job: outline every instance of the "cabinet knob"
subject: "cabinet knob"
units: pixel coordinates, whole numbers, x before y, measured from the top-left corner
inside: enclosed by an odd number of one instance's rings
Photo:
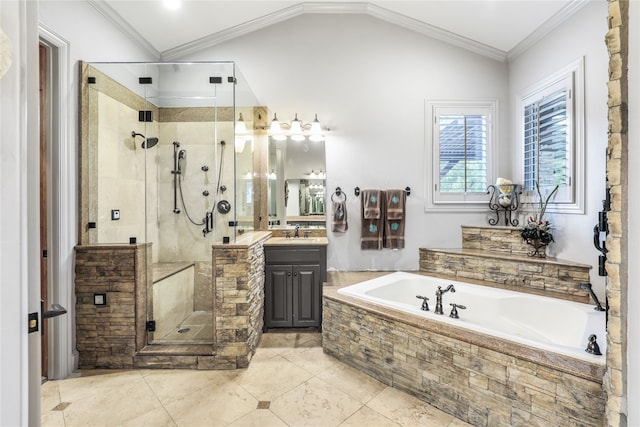
[[[290,276],[291,276],[291,272],[288,272],[287,275]]]
[[[297,276],[297,272],[294,272],[293,275],[296,276]]]

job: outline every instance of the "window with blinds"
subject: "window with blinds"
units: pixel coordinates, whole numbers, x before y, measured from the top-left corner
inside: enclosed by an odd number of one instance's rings
[[[568,184],[569,170],[569,125],[570,113],[567,107],[570,103],[570,90],[563,87],[524,106],[524,190],[534,190],[537,182],[543,188],[564,187]]]
[[[584,123],[582,62],[578,61],[570,67],[555,74],[545,81],[533,86],[521,99],[519,117],[521,132],[520,148],[522,157],[521,172],[523,188],[525,192],[525,201],[529,196],[533,201],[537,197],[535,193],[537,183],[544,194],[550,192],[557,185],[559,189],[549,207],[549,212],[584,212],[584,183],[575,179],[583,174],[584,156],[584,141],[582,128]]]
[[[459,210],[478,209],[480,204],[487,205],[486,187],[493,181],[492,164],[493,131],[497,101],[493,100],[478,101],[427,101],[426,106],[429,116],[427,134],[430,139],[428,153],[432,171],[427,177],[427,186],[430,190],[427,195],[427,209]]]

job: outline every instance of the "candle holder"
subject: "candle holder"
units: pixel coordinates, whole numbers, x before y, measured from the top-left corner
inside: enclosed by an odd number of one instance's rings
[[[501,212],[504,219],[504,226],[517,226],[519,222],[516,216],[512,214],[519,209],[519,195],[522,194],[522,186],[519,184],[502,184],[500,185],[489,185],[487,189],[487,194],[490,194],[489,201],[489,209],[495,214],[495,218],[491,215],[488,220],[489,224],[493,226],[497,225],[500,221]]]

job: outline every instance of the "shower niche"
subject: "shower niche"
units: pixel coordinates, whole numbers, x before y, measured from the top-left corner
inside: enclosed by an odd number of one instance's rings
[[[135,266],[135,287],[145,286],[144,292],[136,291],[131,298],[122,300],[135,306],[136,351],[151,345],[200,345],[212,347],[215,343],[215,301],[212,266],[212,245],[233,244],[247,231],[254,230],[254,172],[254,150],[262,144],[266,146],[266,133],[260,130],[266,117],[266,108],[261,106],[234,62],[211,63],[82,63],[81,104],[80,213],[79,244],[103,249],[138,248],[143,255],[134,258],[134,263],[145,263]],[[241,113],[245,129],[239,130]],[[129,325],[123,319],[123,329]],[[83,326],[80,321],[79,336]]]

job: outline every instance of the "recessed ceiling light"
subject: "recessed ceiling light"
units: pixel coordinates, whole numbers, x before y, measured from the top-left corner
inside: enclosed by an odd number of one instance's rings
[[[181,0],[163,0],[163,2],[164,6],[168,9],[173,10],[180,8],[181,4]]]

